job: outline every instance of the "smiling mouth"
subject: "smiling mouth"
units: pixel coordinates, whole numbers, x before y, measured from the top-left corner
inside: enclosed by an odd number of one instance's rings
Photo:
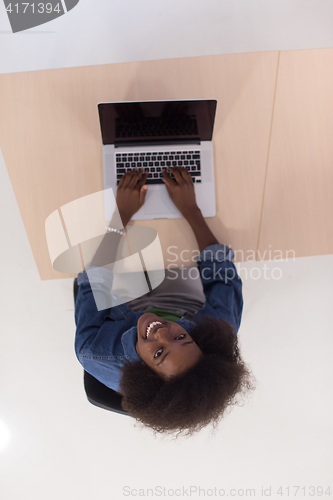
[[[149,323],[147,328],[146,330],[145,337],[147,340],[149,336],[152,331],[156,331],[156,330],[159,326],[160,325],[164,325],[159,321],[153,321]]]

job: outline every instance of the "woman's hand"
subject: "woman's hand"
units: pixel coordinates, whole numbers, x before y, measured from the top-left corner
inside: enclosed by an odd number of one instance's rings
[[[143,172],[142,167],[140,170],[136,169],[126,172],[120,179],[117,190],[116,201],[119,212],[125,226],[132,216],[143,206],[148,186],[144,185],[148,176],[148,172]],[[124,222],[125,219],[126,224]]]
[[[175,180],[173,180],[164,167],[163,172],[163,179],[170,197],[178,209],[185,218],[192,211],[198,208],[195,195],[194,186],[190,172],[185,167],[168,167],[171,173],[173,173]]]

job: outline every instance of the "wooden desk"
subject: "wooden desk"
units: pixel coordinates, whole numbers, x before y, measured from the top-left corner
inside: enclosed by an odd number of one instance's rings
[[[333,253],[333,231],[332,227],[333,199],[333,49],[323,49],[283,52],[280,56],[276,96],[265,191],[258,249],[261,254],[268,248],[294,251],[297,257],[328,254]]]
[[[333,49],[322,49],[314,51],[264,52],[116,64],[0,75],[0,145],[39,272],[42,280],[65,278],[73,275],[56,272],[51,265],[45,237],[45,221],[51,213],[69,202],[103,189],[102,164],[102,147],[96,103],[109,101],[216,98],[218,106],[213,140],[216,184],[217,216],[206,220],[219,241],[232,247],[236,253],[236,261],[246,260],[260,249],[261,257],[265,249],[296,250],[296,257],[333,252],[333,234],[328,231],[333,202],[331,177],[333,152],[330,140],[332,136],[332,69]],[[129,224],[155,227],[158,232],[163,248],[166,267],[173,259],[168,248],[177,245],[177,254],[186,249],[193,251],[198,248],[194,237],[185,219],[172,220],[136,221]],[[310,234],[320,235],[319,245],[309,245]],[[315,204],[315,209],[304,210],[305,199]],[[285,203],[281,210],[281,192],[283,185]],[[304,187],[297,188],[300,177]],[[183,265],[179,258],[173,265]],[[316,176],[312,169],[316,164]]]

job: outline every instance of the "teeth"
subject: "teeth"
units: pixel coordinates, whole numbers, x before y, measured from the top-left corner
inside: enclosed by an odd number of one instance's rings
[[[153,321],[155,322],[150,323],[147,328],[146,334],[146,338],[147,338],[151,330],[154,326],[158,324],[162,324],[162,323],[158,321]]]

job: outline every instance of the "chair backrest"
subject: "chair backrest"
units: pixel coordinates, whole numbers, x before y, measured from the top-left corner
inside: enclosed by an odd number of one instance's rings
[[[128,413],[123,409],[121,404],[122,400],[122,395],[106,386],[95,378],[90,374],[84,370],[84,386],[87,398],[90,403],[98,407],[111,411],[124,415],[128,415]],[[74,303],[75,305],[78,292],[77,278],[75,278],[73,287]]]

